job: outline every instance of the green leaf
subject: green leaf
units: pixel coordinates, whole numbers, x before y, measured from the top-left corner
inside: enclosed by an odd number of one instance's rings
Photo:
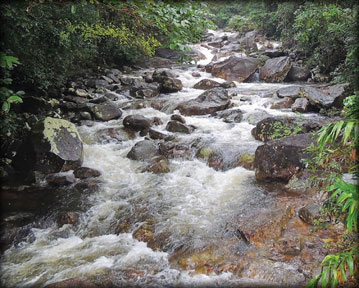
[[[74,14],[76,13],[76,7],[77,6],[73,5],[71,7],[71,13]]]
[[[2,110],[5,112],[8,112],[10,109],[10,103],[9,103],[6,101],[5,101],[2,106]]]
[[[12,103],[23,103],[23,100],[18,96],[12,95],[14,96],[10,96],[7,100],[7,102]]]
[[[348,255],[348,258],[346,260],[350,273],[350,275],[353,275],[354,271],[354,266],[353,257],[350,255]]]

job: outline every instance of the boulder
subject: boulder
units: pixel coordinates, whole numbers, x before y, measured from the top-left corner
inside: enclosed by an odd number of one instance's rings
[[[200,81],[193,86],[194,89],[199,89],[206,90],[221,86],[221,83],[218,82],[210,79],[204,79]]]
[[[52,283],[45,286],[44,288],[98,288],[98,286],[91,282],[86,280],[83,280],[79,278],[72,278],[58,282]]]
[[[304,68],[298,66],[294,66],[294,64],[289,71],[285,80],[291,82],[305,82],[311,76],[310,71]]]
[[[303,93],[303,88],[300,86],[288,86],[290,87],[286,87],[280,88],[277,92],[277,96],[281,98],[288,97],[294,99],[302,97]]]
[[[63,186],[72,184],[76,182],[75,178],[73,176],[69,175],[65,175],[51,174],[52,175],[48,175],[45,180],[46,180],[47,183],[52,186]]]
[[[308,86],[304,87],[304,97],[308,99],[311,105],[315,106],[319,108],[326,108],[335,107],[339,108],[343,107],[343,101],[346,96],[348,96],[348,92],[349,84],[337,84],[333,85],[318,87],[314,87]]]
[[[177,59],[179,55],[178,51],[170,49],[171,48],[157,48],[155,52],[155,56],[163,58],[168,59],[176,60]]]
[[[144,141],[137,142],[132,148],[127,155],[127,158],[134,160],[141,160],[141,161],[150,159],[155,156],[159,156],[160,155],[158,145],[152,141],[148,140],[142,140]]]
[[[283,99],[276,102],[269,108],[274,109],[282,109],[291,108],[291,107],[294,102],[294,100],[292,98],[288,97],[284,97]]]
[[[253,113],[247,114],[244,119],[246,121],[250,124],[253,125],[255,125],[260,121],[266,118],[271,117],[271,115],[265,111],[263,110],[256,109]]]
[[[219,111],[215,113],[215,117],[217,117],[223,119],[224,122],[229,123],[237,123],[241,122],[243,117],[243,113],[240,109],[236,108],[237,109],[228,109],[221,111]]]
[[[166,130],[172,132],[176,132],[181,133],[190,134],[193,132],[194,128],[193,126],[187,125],[182,123],[178,121],[172,121],[174,120],[167,122]]]
[[[305,222],[306,223],[312,225],[314,225],[314,220],[319,219],[320,215],[321,207],[323,207],[319,204],[315,203],[312,202],[303,207],[299,209],[298,214],[299,218]]]
[[[173,93],[182,90],[183,86],[182,82],[178,79],[176,79],[174,75],[170,72],[167,70],[157,70],[153,73],[152,77],[153,81],[157,82],[160,84],[160,88],[159,88],[161,93]]]
[[[73,225],[78,223],[79,219],[79,217],[77,213],[75,212],[67,212],[59,215],[56,220],[57,224],[59,228],[66,224],[68,224]]]
[[[218,87],[206,91],[196,98],[185,102],[180,103],[177,107],[181,114],[188,115],[202,115],[215,113],[215,112],[226,109],[230,104],[228,93],[224,88]]]
[[[152,129],[149,129],[149,137],[154,140],[161,140],[170,141],[174,139],[174,136],[165,134],[156,130]]]
[[[95,169],[86,167],[80,167],[75,170],[74,171],[73,173],[76,178],[80,178],[81,179],[97,177],[101,176],[101,172]]]
[[[254,164],[256,179],[261,180],[274,181],[272,180],[287,181],[294,175],[304,168],[303,160],[308,158],[309,154],[304,150],[315,142],[311,133],[304,134],[299,134],[294,136],[290,136],[277,140],[270,141],[256,148]]]
[[[155,157],[150,161],[153,162],[142,171],[145,172],[151,172],[155,174],[159,174],[166,173],[170,172],[169,163],[168,159],[163,156],[157,156],[159,157]]]
[[[183,124],[187,123],[186,122],[185,118],[178,114],[175,114],[171,116],[171,120],[177,121]]]
[[[108,101],[105,102],[91,107],[90,106],[90,110],[94,117],[98,120],[103,121],[107,121],[120,118],[122,115],[122,111],[115,105]]]
[[[264,66],[260,68],[259,73],[259,78],[261,81],[268,82],[283,82],[287,75],[291,67],[291,62],[289,57],[285,56],[282,57],[272,58],[266,61]]]
[[[126,129],[120,128],[105,128],[98,130],[95,134],[95,138],[98,142],[103,143],[107,143],[114,140],[121,142],[123,141],[127,141],[135,138],[135,134],[133,130]]]
[[[201,77],[201,74],[198,72],[193,72],[191,75],[196,78]]]
[[[135,131],[142,131],[148,129],[152,126],[152,121],[149,119],[141,115],[137,114],[133,115],[129,115],[124,118],[123,123],[124,127]]]
[[[304,113],[309,111],[310,105],[309,101],[305,98],[297,98],[291,107],[292,111],[295,112]]]
[[[156,83],[140,83],[136,85],[131,87],[130,90],[130,95],[136,98],[142,99],[147,98],[151,98],[156,96],[159,95],[160,86]]]
[[[56,172],[71,170],[81,166],[83,159],[83,145],[79,134],[74,124],[62,119],[48,117],[43,120],[38,122],[33,128],[29,136],[21,146],[19,151],[14,159],[13,165],[15,169],[27,173],[31,171],[38,171],[45,174],[58,173]]]
[[[78,183],[74,186],[78,191],[83,192],[83,191],[94,192],[98,190],[99,189],[102,182],[98,179],[84,179],[84,180]]]
[[[259,65],[259,61],[257,59],[249,57],[241,57],[231,56],[231,57],[223,61],[216,63],[212,64],[211,72],[213,76],[225,79],[229,81],[234,81],[243,82],[253,74],[254,74],[257,69]]]

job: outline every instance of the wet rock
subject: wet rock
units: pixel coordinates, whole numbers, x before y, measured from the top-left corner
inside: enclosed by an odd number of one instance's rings
[[[194,128],[195,127],[188,125],[180,123],[182,122],[176,121],[169,121],[167,124],[166,129],[167,131],[174,132],[189,134],[190,134],[193,132]]]
[[[153,74],[152,79],[153,77],[153,81],[159,82],[160,86],[160,92],[163,93],[173,93],[182,90],[183,86],[182,82],[180,80],[173,77],[167,76],[169,75],[174,76],[170,74],[165,70],[161,71],[156,70]]]
[[[343,107],[343,101],[346,96],[348,96],[348,92],[349,84],[335,84],[337,85],[332,85],[320,87],[314,87],[306,86],[304,89],[304,97],[308,99],[311,105],[321,108],[326,108],[335,107],[339,108]]]
[[[309,111],[310,105],[309,101],[305,98],[297,98],[291,107],[292,111],[295,112],[304,113]]]
[[[292,104],[293,106],[294,100],[292,98],[288,97],[284,97],[283,99],[276,102],[269,108],[274,109],[282,109],[291,108]]]
[[[149,137],[154,140],[161,140],[170,141],[174,139],[174,136],[165,134],[156,130],[152,129],[149,129]]]
[[[261,81],[277,83],[275,82],[283,82],[283,81],[286,77],[291,67],[291,62],[289,57],[284,56],[282,57],[272,58],[267,60],[264,66],[260,68],[259,74],[259,78]]]
[[[273,284],[276,288],[280,285],[284,285],[286,287],[304,287],[306,279],[302,273],[298,271],[299,267],[289,264],[282,262],[275,262],[270,260],[264,259],[258,259],[249,265],[249,267],[242,273],[242,277],[246,277],[252,279],[260,280],[265,281],[266,285]]]
[[[161,154],[162,154],[168,159],[175,159],[179,158],[186,159],[192,159],[194,154],[189,145],[183,144],[174,143],[170,142],[167,142],[161,145],[160,144],[160,148]]]
[[[177,107],[181,114],[188,115],[200,115],[211,114],[217,112],[217,111],[226,109],[230,103],[228,93],[224,88],[218,87],[206,91],[196,98],[185,102],[180,103]]]
[[[259,51],[258,50],[255,40],[255,36],[254,34],[246,33],[246,35],[238,41],[240,41],[240,48],[244,50],[248,53]]]
[[[226,88],[224,89],[232,88],[236,87],[236,85],[232,80],[231,82],[227,81],[222,83],[221,82],[220,87]]]
[[[306,205],[306,206],[299,209],[298,214],[299,218],[305,222],[306,223],[312,225],[314,225],[314,220],[319,219],[320,216],[321,206],[320,204],[311,202],[313,203],[310,203]]]
[[[170,171],[168,159],[163,156],[159,156],[151,159],[151,164],[147,167],[146,167],[144,171],[149,172],[151,172],[155,174],[159,174],[171,172]]]
[[[105,129],[98,130],[95,135],[95,137],[98,141],[106,143],[112,140],[116,140],[121,142],[123,141],[127,141],[135,138],[135,134],[133,130],[124,129],[120,128],[103,128]]]
[[[90,113],[85,111],[81,112],[80,111],[80,116],[81,120],[92,120],[92,117]]]
[[[179,55],[178,56],[178,51],[167,48],[157,48],[155,52],[155,56],[163,58],[168,59],[176,60],[177,59]]]
[[[152,121],[149,119],[141,115],[137,114],[133,115],[129,115],[124,118],[123,123],[124,127],[135,131],[142,131],[148,129],[152,126]]]
[[[240,234],[247,242],[252,243],[264,243],[268,239],[277,239],[281,237],[283,231],[287,226],[290,219],[294,216],[295,212],[293,206],[286,207],[282,207],[267,209],[254,209],[241,216],[237,221],[235,226]]]
[[[259,61],[257,59],[248,57],[242,57],[240,58],[235,56],[231,56],[231,57],[223,61],[213,64],[211,71],[212,75],[221,78],[225,79],[229,81],[234,81],[243,82],[253,74],[257,69],[259,65]]]
[[[201,60],[206,59],[206,57],[203,53],[196,49],[192,48],[188,51],[185,51],[185,55],[186,55],[196,60]]]
[[[310,71],[304,68],[298,66],[294,66],[294,64],[289,71],[285,80],[291,82],[305,82],[310,76]]]
[[[79,278],[72,278],[58,282],[52,283],[45,286],[44,288],[98,288],[98,286],[91,282],[86,280],[83,280]]]
[[[254,125],[258,123],[260,121],[271,116],[270,114],[263,110],[258,110],[254,112],[246,115],[244,119],[246,121],[250,124]]]
[[[101,172],[95,169],[86,167],[80,167],[75,170],[74,171],[73,173],[76,178],[84,179],[87,178],[97,177],[101,176]]]
[[[192,75],[193,77],[197,77],[195,78],[201,77],[201,74],[198,72],[193,72]]]
[[[48,117],[43,120],[38,122],[33,128],[29,136],[21,146],[19,151],[15,157],[13,163],[14,168],[25,173],[32,171],[38,171],[45,174],[56,173],[62,171],[66,171],[81,166],[83,158],[83,145],[79,134],[74,124],[62,119]]]
[[[297,238],[293,239],[287,238],[282,238],[280,239],[279,239],[275,242],[274,247],[279,253],[286,255],[292,256],[296,256],[300,254],[302,249],[303,249],[303,241],[300,241],[302,240]]]
[[[107,121],[120,118],[122,115],[122,111],[115,105],[110,102],[106,102],[89,108],[94,117],[98,120],[103,121]]]
[[[218,82],[210,79],[204,79],[200,81],[193,86],[194,89],[199,89],[206,90],[221,86],[221,83]]]
[[[68,224],[73,225],[78,223],[79,219],[79,217],[77,213],[75,212],[67,212],[59,215],[56,220],[57,224],[59,228],[66,224]]]
[[[159,149],[157,144],[152,141],[148,140],[145,140],[138,142],[135,144],[127,155],[128,158],[134,160],[143,160],[150,159],[155,156],[159,156]]]
[[[254,170],[254,161],[255,157],[254,154],[251,154],[245,153],[241,155],[238,162],[239,166],[240,166],[246,169],[250,170]]]
[[[139,77],[127,76],[120,76],[120,81],[122,85],[127,86],[134,86],[141,85],[143,83],[143,79]]]
[[[303,90],[301,86],[288,86],[290,87],[286,87],[280,88],[277,92],[277,96],[281,98],[288,97],[293,99],[300,98],[301,98],[303,94]]]
[[[215,116],[220,118],[223,119],[224,122],[229,123],[239,123],[241,122],[243,117],[243,113],[240,109],[236,108],[234,109],[228,109],[221,111],[215,113]]]
[[[83,97],[85,98],[89,97],[89,95],[87,91],[83,89],[76,89],[74,92],[75,95],[79,97]]]
[[[275,58],[279,57],[286,56],[286,53],[284,51],[275,49],[268,49],[261,53],[262,55],[267,56],[270,58]]]
[[[185,118],[178,114],[175,114],[171,116],[171,120],[177,121],[183,124],[187,123],[186,122]]]
[[[157,117],[154,117],[152,121],[154,126],[155,124],[156,126],[161,125],[163,124],[163,120],[162,122],[161,118]]]
[[[159,84],[155,83],[140,83],[130,88],[130,95],[136,98],[142,99],[147,98],[151,98],[156,96],[159,95],[160,88]]]
[[[296,175],[293,175],[285,187],[287,191],[294,193],[302,194],[311,192],[315,190],[315,187],[312,187],[310,180],[311,173],[308,171],[304,170]]]
[[[102,104],[106,102],[108,102],[108,98],[104,96],[101,96],[94,99],[92,99],[88,102],[95,104]]]
[[[63,186],[72,184],[76,182],[75,178],[73,176],[69,175],[64,175],[50,174],[52,175],[48,175],[45,180],[46,180],[47,183],[52,186]]]
[[[209,42],[208,45],[209,46],[216,48],[220,48],[224,45],[222,41],[217,41],[213,42]]]
[[[76,184],[75,184],[74,188],[81,192],[85,191],[92,192],[93,192],[97,191],[102,183],[103,182],[97,179],[86,179],[82,181]]]
[[[254,162],[256,179],[261,180],[266,180],[271,181],[276,180],[283,181],[287,181],[294,175],[304,168],[303,160],[309,157],[309,154],[304,150],[315,142],[311,133],[307,133],[305,134],[299,134],[295,136],[289,136],[278,140],[274,140],[267,142],[263,145],[257,147],[255,154],[255,160]]]

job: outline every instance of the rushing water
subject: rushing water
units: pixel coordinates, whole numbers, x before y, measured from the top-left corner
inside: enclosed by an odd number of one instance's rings
[[[161,118],[164,124],[155,128],[165,133],[165,127],[171,115],[151,108],[144,108],[135,110],[125,110],[122,119],[102,123],[98,122],[92,127],[84,126],[77,127],[86,143],[84,147],[85,154],[83,166],[95,168],[101,171],[103,183],[100,189],[82,200],[79,226],[65,225],[59,229],[53,221],[45,227],[32,228],[32,237],[6,250],[1,261],[2,284],[7,287],[37,287],[72,277],[81,277],[102,283],[109,281],[110,285],[155,286],[235,286],[245,281],[237,276],[229,272],[208,275],[182,269],[170,262],[171,255],[179,249],[195,250],[215,244],[220,240],[230,236],[226,225],[242,205],[251,199],[262,199],[265,192],[255,184],[254,172],[239,167],[225,171],[217,171],[209,167],[203,159],[170,159],[170,173],[163,174],[141,173],[143,163],[126,158],[127,153],[135,143],[144,138],[137,134],[135,140],[102,143],[94,140],[96,132],[103,128],[116,127],[123,127],[122,120],[126,115],[140,114],[150,118],[156,116]],[[261,110],[271,115],[296,115],[289,111],[269,109],[271,99],[264,96],[287,84],[237,83],[237,88],[228,89],[234,93],[232,100],[244,113],[244,120],[240,123],[226,123],[219,119],[207,116],[185,116],[187,124],[194,124],[197,128],[191,135],[178,135],[182,142],[189,143],[201,137],[202,141],[231,149],[236,146],[242,147],[244,151],[253,153],[260,142],[254,140],[250,132],[254,125],[248,121],[248,116]],[[225,80],[212,77],[209,73],[201,72],[201,78],[194,78],[191,73],[197,70],[196,67],[173,69],[185,87],[181,92],[164,95],[160,95],[161,99],[176,103],[196,97],[204,91],[190,88],[201,79],[209,78],[221,82]],[[150,249],[146,243],[134,239],[133,233],[144,225],[153,225],[155,234],[162,243],[162,250]],[[210,49],[195,45],[207,58],[198,63],[207,64],[213,55]],[[129,100],[122,97],[115,103],[122,105]],[[127,229],[121,229],[126,223]]]

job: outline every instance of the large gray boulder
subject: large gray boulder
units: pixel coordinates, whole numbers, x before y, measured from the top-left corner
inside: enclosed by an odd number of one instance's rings
[[[267,60],[264,66],[260,68],[259,74],[259,78],[261,81],[268,82],[272,82],[276,83],[279,82],[283,82],[291,68],[291,62],[289,57],[284,56],[282,57],[272,58]]]
[[[230,81],[234,81],[243,82],[253,74],[254,74],[257,69],[259,65],[259,61],[257,59],[249,57],[241,57],[231,56],[231,57],[223,61],[213,64],[211,70],[212,75]]]
[[[48,174],[75,169],[81,166],[83,159],[83,146],[81,138],[74,124],[68,121],[61,119],[48,117],[43,120],[38,122],[33,128],[29,136],[20,148],[19,151],[14,160],[13,165],[16,169],[26,174],[33,171],[38,171],[44,174]]]
[[[294,136],[290,136],[277,140],[270,141],[256,148],[254,164],[255,170],[255,176],[257,180],[274,181],[283,181],[287,182],[292,176],[296,174],[304,168],[304,164],[303,160],[311,156],[305,150],[315,141],[312,133],[308,133],[304,134],[299,134]]]
[[[115,105],[109,101],[104,102],[104,103],[92,106],[89,108],[95,119],[102,121],[107,121],[120,118],[122,115],[122,111]]]
[[[346,96],[348,96],[348,92],[349,84],[337,84],[333,85],[318,87],[312,87],[308,86],[304,87],[304,92],[303,90],[304,97],[308,99],[311,105],[315,106],[319,108],[326,108],[335,107],[339,108],[343,107],[343,101]]]
[[[229,106],[230,102],[227,90],[224,89],[224,88],[218,87],[206,91],[196,98],[179,104],[176,109],[177,109],[184,115],[202,115],[215,113],[215,112],[226,109]]]
[[[155,142],[148,140],[145,140],[138,142],[135,144],[127,155],[127,158],[134,160],[139,160],[143,161],[144,160],[148,160],[155,156],[159,156],[160,155],[158,146]]]
[[[294,64],[289,71],[286,78],[286,81],[297,82],[302,82],[307,80],[310,76],[310,71],[304,68],[298,66],[294,66]]]

